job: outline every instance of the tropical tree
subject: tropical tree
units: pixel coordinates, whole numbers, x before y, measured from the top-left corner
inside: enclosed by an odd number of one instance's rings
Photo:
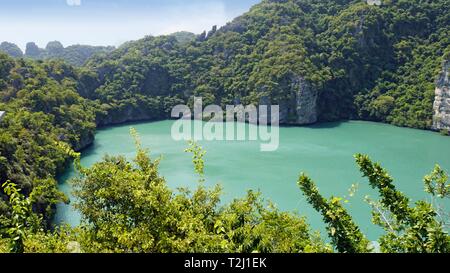
[[[371,187],[378,190],[380,197],[380,201],[367,200],[373,209],[373,223],[382,227],[386,233],[379,240],[381,251],[391,253],[450,253],[450,237],[448,233],[449,215],[442,206],[438,199],[450,198],[449,192],[448,175],[437,165],[433,172],[424,178],[425,189],[431,196],[431,201],[417,201],[414,207],[410,207],[410,200],[404,194],[397,190],[390,175],[378,163],[374,163],[365,155],[358,154],[355,157],[362,173],[369,181]],[[321,196],[316,185],[306,175],[302,174],[298,184],[312,206],[321,213],[327,226],[328,232],[334,246],[339,252],[346,252],[350,253],[371,251],[367,240],[356,225],[347,211],[342,205],[339,198],[334,197],[329,201]]]

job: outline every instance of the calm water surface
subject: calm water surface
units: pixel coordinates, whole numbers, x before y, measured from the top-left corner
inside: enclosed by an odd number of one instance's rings
[[[352,184],[358,184],[359,188],[356,194],[347,205],[356,222],[372,241],[383,232],[371,223],[370,207],[364,201],[365,196],[377,197],[376,192],[369,187],[366,179],[362,178],[352,156],[357,153],[366,153],[374,160],[381,162],[395,179],[397,187],[415,201],[426,198],[422,181],[424,175],[430,173],[435,164],[440,164],[445,170],[450,171],[450,138],[432,132],[394,127],[390,125],[357,121],[338,123],[328,123],[307,127],[294,127],[280,128],[280,148],[275,152],[261,153],[259,142],[199,141],[207,152],[205,170],[209,186],[220,183],[224,189],[223,202],[244,196],[247,189],[260,190],[265,198],[271,200],[282,210],[295,211],[306,216],[313,228],[325,231],[320,215],[313,210],[302,195],[296,184],[300,172],[306,172],[318,185],[322,194],[326,196],[346,196]],[[82,153],[82,165],[89,166],[102,159],[105,154],[116,155],[124,155],[131,159],[135,154],[134,144],[129,132],[131,126],[140,133],[143,146],[150,148],[152,158],[162,156],[160,171],[171,188],[184,187],[195,187],[197,179],[194,174],[190,154],[184,153],[187,143],[173,141],[170,134],[173,121],[158,122],[123,125],[99,130],[94,144]],[[81,218],[69,205],[59,205],[55,222],[77,225]],[[60,189],[70,195],[70,185],[67,181],[76,175],[72,167],[60,179]]]

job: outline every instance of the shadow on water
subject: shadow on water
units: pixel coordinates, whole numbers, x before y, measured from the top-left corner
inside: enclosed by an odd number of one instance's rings
[[[295,125],[291,126],[282,126],[285,127],[302,127],[310,129],[331,129],[339,127],[343,125],[347,121],[340,121],[336,122],[322,122],[314,124],[302,126]]]
[[[341,121],[337,122],[329,122],[319,123],[312,125],[307,126],[307,128],[314,129],[329,129],[336,128],[342,126],[342,125],[347,122]]]
[[[336,122],[320,122],[313,124],[306,125],[288,124],[280,124],[280,128],[300,128],[319,129],[330,129],[339,127],[344,124],[349,122],[347,121],[338,121]]]
[[[95,141],[85,149],[84,148],[81,152],[83,157],[88,157],[93,155],[98,154],[99,149],[104,146],[96,141]]]
[[[103,131],[105,132],[113,130],[118,127],[121,126],[128,126],[133,127],[133,125],[139,125],[143,124],[154,123],[162,121],[165,121],[165,119],[144,119],[142,120],[128,121],[120,123],[113,124],[107,125],[98,126],[97,128],[97,132],[99,131]]]

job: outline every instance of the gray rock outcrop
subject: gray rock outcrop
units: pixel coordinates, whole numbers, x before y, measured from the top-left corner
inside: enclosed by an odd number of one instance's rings
[[[442,71],[437,81],[435,93],[435,100],[433,110],[434,108],[433,127],[434,130],[450,130],[450,83],[449,78],[450,64],[450,60],[446,60],[448,61],[444,62]]]
[[[23,57],[23,53],[22,51],[16,44],[7,42],[2,42],[0,45],[0,51],[5,53],[15,58],[19,58]]]
[[[318,109],[317,105],[318,97],[318,91],[311,86],[310,83],[301,76],[296,76],[291,79],[290,84],[285,86],[284,88],[289,89],[290,97],[287,99],[279,103],[279,123],[289,125],[307,125],[316,123],[318,119]],[[268,104],[263,101],[259,104]]]
[[[296,124],[300,125],[316,123],[318,118],[317,104],[318,94],[317,90],[311,88],[310,84],[302,78],[299,78],[294,81],[294,87],[297,91],[296,100],[296,107],[297,117]]]

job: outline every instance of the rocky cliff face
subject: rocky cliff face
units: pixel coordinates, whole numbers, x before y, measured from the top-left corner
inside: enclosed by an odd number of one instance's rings
[[[97,115],[96,123],[98,127],[108,126],[121,124],[129,122],[148,121],[159,120],[164,118],[165,116],[156,108],[151,111],[140,101],[136,101],[136,105],[129,103],[116,108],[107,109],[105,113]]]
[[[318,120],[318,107],[317,103],[318,99],[318,91],[311,87],[311,85],[301,76],[295,76],[291,81],[290,85],[286,85],[285,88],[290,90],[291,97],[288,99],[279,103],[279,123],[283,125],[307,125],[316,123]],[[260,105],[269,105],[271,104],[269,100],[265,99],[260,101]]]
[[[280,124],[301,125],[306,125],[316,123],[318,119],[318,111],[317,104],[318,94],[317,90],[313,89],[307,81],[303,77],[299,76],[291,80],[292,82],[290,88],[292,93],[294,94],[292,99],[288,101],[280,103]]]
[[[88,132],[90,133],[86,133],[80,136],[80,140],[77,146],[74,147],[74,150],[78,152],[90,146],[94,142],[95,138],[95,132]]]
[[[299,77],[294,81],[293,85],[296,92],[296,109],[297,117],[296,124],[300,125],[311,124],[316,123],[318,118],[317,104],[318,94],[317,90],[311,88],[310,84],[301,77]]]
[[[450,60],[448,60],[444,63],[442,71],[438,79],[436,87],[435,96],[434,108],[433,129],[436,130],[450,130],[450,83],[449,78],[450,64]]]

